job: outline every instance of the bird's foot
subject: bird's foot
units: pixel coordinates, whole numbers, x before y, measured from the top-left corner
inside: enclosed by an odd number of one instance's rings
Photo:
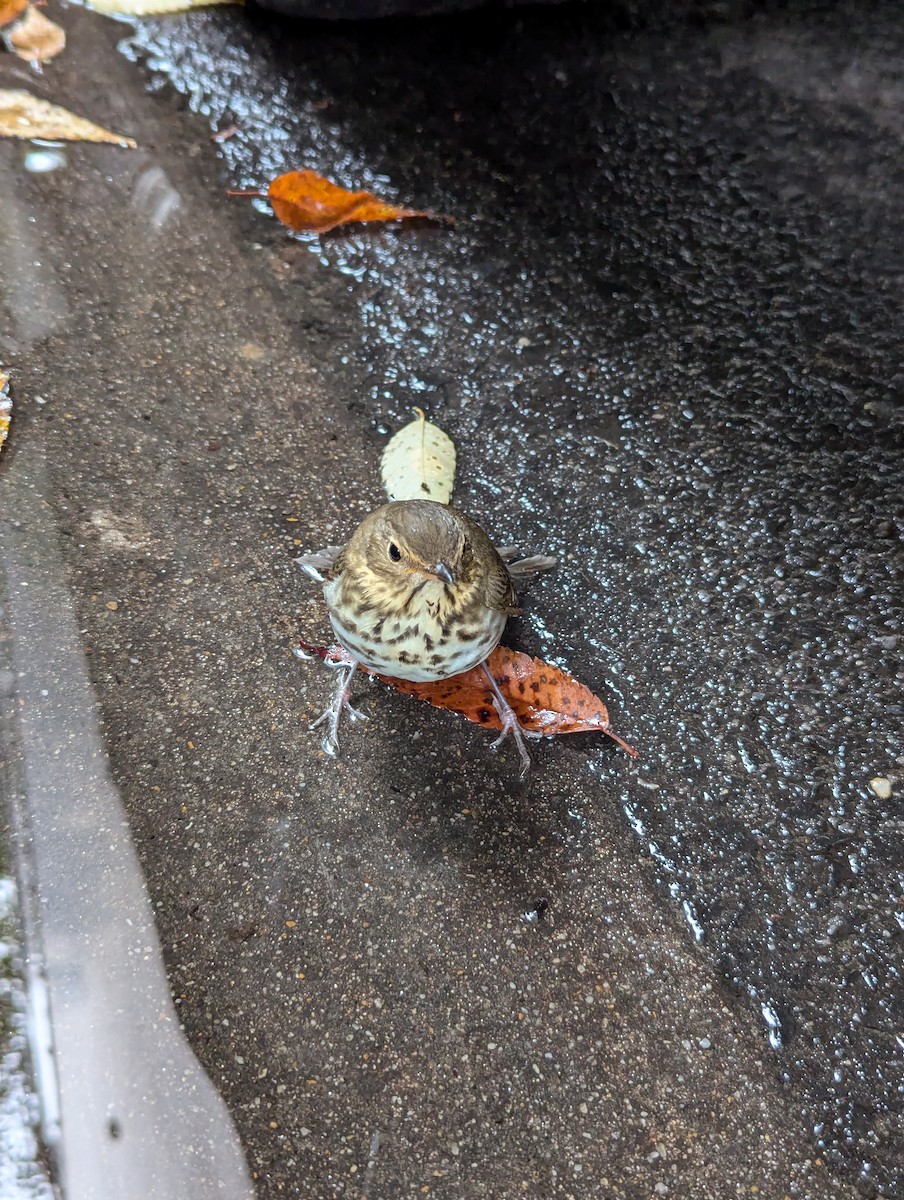
[[[358,665],[354,660],[350,662],[325,660],[328,667],[345,671],[339,681],[331,702],[318,719],[308,727],[312,730],[326,723],[327,728],[321,741],[321,746],[324,752],[333,757],[337,755],[339,747],[338,730],[343,711],[347,712],[351,721],[367,720],[367,716],[350,703],[351,682]]]
[[[524,779],[531,768],[531,759],[524,741],[525,737],[536,739],[543,735],[523,729],[518,720],[517,716],[502,693],[492,673],[485,661],[481,666],[492,688],[494,699],[494,706],[502,723],[502,733],[490,746],[496,752],[510,734],[513,738],[521,760],[520,778]]]

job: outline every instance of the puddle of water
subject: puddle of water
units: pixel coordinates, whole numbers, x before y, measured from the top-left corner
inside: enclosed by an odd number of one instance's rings
[[[152,88],[176,87],[215,126],[237,123],[241,131],[218,148],[235,187],[259,186],[290,167],[312,167],[348,185],[460,215],[457,231],[357,231],[304,244],[322,270],[345,276],[361,322],[336,349],[358,365],[363,392],[351,402],[379,432],[399,426],[412,402],[424,403],[459,443],[462,500],[502,540],[561,555],[564,569],[530,598],[539,649],[602,690],[617,728],[643,749],[643,772],[625,798],[625,813],[704,950],[761,1014],[764,1040],[807,1107],[817,1145],[891,1194],[904,1194],[901,1081],[903,840],[900,666],[892,639],[901,636],[901,411],[887,400],[902,330],[888,292],[895,265],[875,249],[895,245],[901,192],[899,147],[883,125],[820,96],[819,108],[778,88],[743,30],[616,42],[569,18],[550,39],[547,17],[433,28],[355,33],[280,29],[273,38],[236,15],[214,13],[143,23],[128,45],[150,70]],[[843,56],[850,31],[824,19],[793,34]],[[893,14],[862,29],[861,57],[881,59],[898,26]],[[865,191],[843,186],[879,162],[888,182]],[[275,255],[292,242],[279,227],[261,224],[261,239]],[[867,783],[878,774],[895,780],[884,801]]]

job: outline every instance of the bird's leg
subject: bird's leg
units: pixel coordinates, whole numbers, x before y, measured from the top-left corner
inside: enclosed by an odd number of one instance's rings
[[[515,713],[502,693],[487,663],[483,662],[481,667],[492,689],[494,697],[494,705],[502,723],[502,731],[498,739],[490,745],[492,749],[497,750],[509,734],[511,734],[518,750],[522,765],[521,774],[522,780],[527,774],[531,765],[531,759],[524,742],[524,736],[541,736],[522,729]]]
[[[326,666],[345,671],[339,681],[331,703],[318,719],[308,727],[313,730],[326,722],[328,727],[321,741],[321,746],[324,752],[335,758],[339,749],[338,732],[339,723],[343,710],[347,711],[352,721],[367,720],[366,714],[353,707],[350,702],[351,682],[359,663],[355,661],[333,661],[326,659]]]

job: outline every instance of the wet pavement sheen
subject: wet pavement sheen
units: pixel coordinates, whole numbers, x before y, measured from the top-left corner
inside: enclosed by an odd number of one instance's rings
[[[27,409],[16,437],[42,437],[52,466],[54,505],[104,714],[108,748],[157,909],[171,980],[191,1042],[229,1102],[263,1196],[726,1196],[904,1195],[902,595],[902,15],[893,4],[660,31],[620,33],[571,8],[369,28],[289,27],[227,11],[145,23],[128,45],[148,75],[118,60],[108,123],[144,127],[154,146],[128,162],[109,150],[71,152],[82,202],[106,210],[83,230],[71,212],[43,232],[58,281],[44,284],[45,309],[68,329],[66,362],[26,351],[17,388],[48,403]],[[561,555],[561,570],[535,587],[510,641],[566,666],[606,698],[615,728],[642,750],[636,766],[591,739],[561,739],[536,751],[534,777],[521,789],[512,756],[491,757],[480,730],[362,684],[370,724],[347,731],[340,763],[324,761],[306,727],[331,682],[288,658],[288,641],[324,630],[321,604],[291,565],[296,550],[339,540],[378,498],[377,455],[412,404],[422,404],[459,445],[459,502],[500,541]],[[221,189],[255,185],[298,166],[458,217],[456,229],[367,230],[303,241]],[[61,213],[64,173],[30,181],[35,206]],[[204,122],[241,128],[214,152]],[[95,19],[79,15],[75,33],[96,40]]]

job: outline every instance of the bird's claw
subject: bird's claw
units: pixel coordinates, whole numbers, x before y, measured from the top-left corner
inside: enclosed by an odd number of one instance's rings
[[[532,765],[529,753],[524,743],[525,736],[532,737],[541,736],[525,730],[521,727],[514,713],[510,709],[508,713],[499,713],[503,726],[501,734],[490,746],[491,750],[497,752],[510,734],[517,748],[521,762],[520,778],[525,779]]]
[[[508,736],[511,735],[517,748],[521,762],[520,778],[525,779],[531,767],[531,759],[524,742],[524,737],[539,738],[541,734],[523,729],[514,711],[502,693],[492,673],[484,661],[482,668],[492,688],[494,699],[494,706],[502,723],[502,730],[499,736],[491,745],[491,749],[497,752]]]
[[[490,744],[490,748],[497,751],[505,741],[510,734],[514,737],[516,741],[520,738],[535,741],[541,740],[543,735],[535,731],[529,730],[520,725],[516,716],[512,713],[512,722],[508,723],[505,717],[500,717],[503,721],[503,728],[499,737]]]
[[[324,658],[323,661],[325,666],[331,669],[348,668],[354,664],[347,658]],[[333,647],[333,651],[339,648]]]
[[[341,717],[342,710],[347,713],[350,720],[354,722],[359,721],[365,721],[369,719],[367,714],[356,708],[346,700],[337,714],[334,714],[334,707],[332,703],[328,707],[317,719],[308,726],[309,730],[313,730],[317,728],[326,721],[332,719],[334,715]]]
[[[326,723],[327,729],[321,741],[321,747],[324,753],[336,758],[339,748],[338,731],[342,713],[347,712],[350,720],[354,722],[368,720],[367,715],[353,706],[350,701],[351,681],[357,667],[357,662],[333,661],[325,660],[330,667],[345,667],[346,675],[340,680],[332,700],[321,716],[309,725],[309,729],[313,730]]]

